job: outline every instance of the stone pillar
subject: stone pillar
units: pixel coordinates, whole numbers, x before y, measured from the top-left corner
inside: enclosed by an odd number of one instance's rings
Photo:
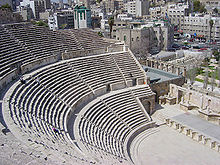
[[[161,61],[160,65],[160,69],[163,70],[163,63]]]
[[[183,76],[186,77],[186,67],[184,67]]]
[[[157,61],[154,61],[154,68],[157,68]]]
[[[151,67],[154,68],[154,61],[152,59],[151,64],[150,68]]]
[[[147,66],[149,66],[150,68],[151,64],[151,60],[148,60]]]
[[[156,69],[160,68],[159,67],[159,64],[157,60],[156,62]]]
[[[149,63],[149,59],[147,59],[146,61],[146,65],[147,67]]]
[[[168,69],[169,67],[167,63],[166,66],[166,72],[170,71]]]
[[[177,75],[180,75],[180,67],[178,67],[177,70]]]
[[[150,77],[147,76],[147,84],[150,85]]]
[[[170,72],[175,73],[175,69],[174,65],[170,66],[172,67],[172,71]]]
[[[150,115],[152,115],[154,113],[155,109],[155,103],[154,105],[155,102],[151,100],[150,103]]]

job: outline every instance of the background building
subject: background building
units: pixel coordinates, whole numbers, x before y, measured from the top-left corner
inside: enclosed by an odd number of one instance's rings
[[[70,11],[62,11],[54,13],[51,15],[50,16],[48,20],[48,24],[50,29],[54,30],[61,29],[73,29],[74,27],[74,14],[73,10],[68,10]]]
[[[41,12],[45,12],[47,10],[45,9],[50,9],[51,7],[51,5],[50,0],[22,0],[24,1],[20,3],[20,6],[23,7],[30,7],[32,11],[34,18],[38,20],[39,18],[40,20],[40,14]]]
[[[79,6],[77,5],[74,9],[74,21],[75,29],[83,28],[87,28],[91,27],[91,10],[86,8],[85,6]]]
[[[150,34],[150,30],[148,29],[133,29],[125,28],[121,28],[116,31],[116,36],[118,40],[124,41],[126,45],[128,45],[137,58],[142,59],[146,58],[148,53],[149,46]]]
[[[136,12],[136,17],[141,17],[145,15],[148,15],[149,13],[149,1],[147,0],[136,0],[135,6]]]
[[[204,38],[209,39],[210,37],[210,29],[211,31],[212,40],[213,39],[219,41],[220,41],[220,17],[213,17],[209,15],[205,15],[199,14],[192,15],[190,14],[189,16],[185,16],[184,22],[182,28],[183,32],[191,35],[192,36],[201,36],[201,38]],[[209,21],[212,20],[213,20],[213,28],[211,30],[210,25]]]

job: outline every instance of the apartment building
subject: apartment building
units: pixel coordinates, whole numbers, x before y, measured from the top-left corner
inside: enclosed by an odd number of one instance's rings
[[[215,40],[220,41],[220,17],[214,17],[210,15],[197,14],[193,15],[190,14],[189,16],[185,16],[183,24],[182,29],[184,33],[187,33],[191,35],[204,37],[205,38],[210,39],[210,29],[211,31],[211,35],[213,40]],[[210,27],[210,20],[213,20],[213,27],[211,30]]]
[[[64,29],[73,29],[74,27],[74,11],[72,10],[65,10],[67,11],[62,11],[53,13],[48,19],[48,23],[49,27],[51,30]]]
[[[134,16],[136,16],[136,1],[131,1],[127,2],[127,10],[128,14],[130,14]]]
[[[175,25],[181,26],[183,24],[184,20],[184,16],[190,15],[189,14],[189,9],[188,4],[180,3],[176,4],[169,4],[165,6],[153,7],[149,9],[150,14],[151,18],[151,19],[164,18],[169,18],[170,22]]]
[[[20,3],[20,6],[23,7],[30,7],[32,11],[34,18],[38,20],[39,18],[40,20],[40,14],[41,12],[45,12],[45,10],[50,8],[50,0],[22,0],[24,1]]]

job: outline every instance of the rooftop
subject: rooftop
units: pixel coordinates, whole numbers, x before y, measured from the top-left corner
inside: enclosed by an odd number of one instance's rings
[[[150,76],[150,81],[153,82],[151,81],[155,81],[159,79],[160,79],[160,80],[156,82],[161,82],[174,79],[182,77],[175,74],[168,72],[153,68],[145,66],[142,66],[145,71],[147,70],[146,74],[149,78]]]

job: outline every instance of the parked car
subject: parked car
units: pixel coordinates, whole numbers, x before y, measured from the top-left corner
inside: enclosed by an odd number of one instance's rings
[[[174,52],[177,50],[174,48],[168,48],[167,51]]]
[[[185,46],[180,47],[184,50],[188,50],[189,48],[189,47],[185,45]]]
[[[172,46],[172,48],[176,48],[174,49],[179,50],[181,46],[177,44],[174,43]]]
[[[207,48],[201,48],[197,51],[202,51],[207,50]]]

